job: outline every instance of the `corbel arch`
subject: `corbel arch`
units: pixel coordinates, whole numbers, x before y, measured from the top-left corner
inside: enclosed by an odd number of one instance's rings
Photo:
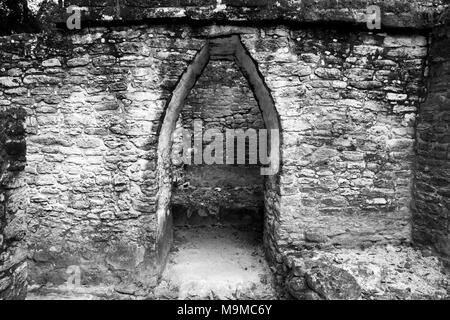
[[[260,109],[266,128],[270,134],[277,134],[277,141],[279,142],[280,121],[272,96],[256,64],[242,43],[238,35],[210,38],[184,72],[170,98],[163,115],[163,120],[160,128],[157,153],[158,190],[156,206],[157,222],[157,253],[159,272],[163,271],[172,241],[172,221],[170,205],[172,191],[171,168],[171,157],[172,137],[179,116],[187,97],[210,60],[234,60],[247,80]],[[266,168],[264,175],[277,175],[280,165],[280,148],[278,143],[277,147],[270,151],[271,168]]]

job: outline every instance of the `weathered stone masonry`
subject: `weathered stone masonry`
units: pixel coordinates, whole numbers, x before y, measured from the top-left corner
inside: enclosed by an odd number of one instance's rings
[[[162,266],[158,251],[158,240],[166,241],[164,251],[170,246],[170,238],[159,237],[158,233],[172,225],[160,226],[157,210],[162,168],[169,173],[162,182],[169,187],[166,195],[170,205],[171,163],[158,164],[158,144],[167,106],[185,71],[193,65],[211,38],[236,35],[255,65],[273,100],[281,130],[281,166],[279,174],[264,181],[265,243],[268,257],[279,280],[283,280],[290,267],[289,255],[306,256],[318,251],[329,252],[337,248],[356,248],[411,243],[411,201],[414,193],[413,239],[448,256],[448,211],[445,154],[445,100],[447,60],[445,29],[432,38],[429,93],[425,103],[418,109],[425,92],[424,74],[428,60],[428,32],[393,30],[382,34],[357,29],[289,26],[235,26],[231,23],[227,26],[160,25],[87,28],[75,33],[57,33],[50,35],[19,35],[0,38],[0,109],[7,132],[0,134],[1,166],[0,214],[0,297],[23,297],[25,284],[25,240],[28,247],[28,271],[31,284],[65,284],[67,267],[80,266],[83,285],[135,283],[144,288],[152,287]],[[211,77],[212,86],[201,85],[188,102],[182,112],[189,112],[189,102],[214,96],[214,85],[223,85],[224,79]],[[26,118],[26,170],[22,172],[25,152],[21,127]],[[416,114],[420,117],[417,127],[417,162],[414,156]],[[404,18],[388,22],[411,26],[412,20]],[[208,68],[218,68],[217,61],[200,61]],[[24,219],[25,207],[27,234],[24,239]],[[414,164],[416,169],[414,190],[412,194]],[[432,112],[442,109],[442,118]],[[253,92],[260,89],[250,85]]]
[[[80,264],[82,255],[90,268],[109,266],[110,270],[133,270],[146,259],[151,259],[154,218],[153,200],[156,194],[154,164],[155,135],[165,102],[179,76],[204,41],[161,28],[147,29],[128,28],[123,31],[97,31],[63,38],[71,48],[31,62],[20,70],[20,76],[7,78],[17,82],[16,94],[27,98],[28,162],[27,173],[30,190],[29,241],[36,265],[48,266],[56,282],[63,281],[67,265]],[[282,215],[271,223],[279,231],[272,233],[278,246],[302,248],[313,238],[324,239],[315,245],[325,242],[357,244],[366,241],[404,241],[408,239],[408,208],[414,118],[426,48],[426,38],[422,36],[391,36],[277,28],[265,30],[243,29],[242,40],[254,57],[273,94],[283,130],[282,149],[283,165],[280,177]],[[105,262],[96,261],[99,252],[105,253]],[[322,227],[334,225],[337,235]],[[403,73],[399,72],[399,63],[404,66]],[[124,255],[130,259],[115,261]]]
[[[263,205],[263,179],[258,165],[204,165],[184,166],[181,162],[179,171],[174,173],[174,184],[175,188],[172,202],[197,217],[199,210],[202,215],[206,215],[213,221],[227,215],[227,210],[243,208],[257,212]],[[225,129],[264,129],[264,122],[256,101],[249,85],[234,61],[210,61],[189,95],[182,111],[180,126],[193,132],[193,121],[202,121],[204,130],[211,129],[220,130],[224,135]],[[183,143],[180,135],[179,144]],[[247,151],[246,157],[250,156]]]
[[[27,269],[25,240],[26,230],[26,222],[25,211],[27,203],[26,190],[26,184],[24,175],[26,146],[25,147],[24,125],[26,113],[23,108],[13,106],[11,102],[1,97],[0,98],[0,188],[0,299],[20,299],[26,296]],[[4,91],[12,93],[15,83],[6,81],[1,84],[9,88]]]
[[[417,129],[417,161],[415,175],[415,187],[413,209],[413,237],[415,242],[425,246],[445,257],[448,264],[450,255],[450,237],[449,230],[450,191],[449,187],[450,177],[450,152],[449,145],[450,126],[450,29],[447,25],[434,30],[430,52],[428,91],[427,98],[420,108]]]

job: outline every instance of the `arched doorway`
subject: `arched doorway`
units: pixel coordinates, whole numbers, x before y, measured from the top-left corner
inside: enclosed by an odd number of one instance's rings
[[[172,213],[170,207],[172,192],[172,167],[171,158],[172,136],[186,99],[210,60],[233,60],[239,68],[246,79],[252,91],[261,113],[265,128],[269,134],[270,141],[276,141],[269,150],[270,166],[261,169],[261,174],[265,176],[264,192],[277,193],[277,175],[280,164],[279,132],[280,128],[278,114],[275,108],[274,101],[255,63],[237,35],[209,39],[205,45],[198,53],[192,62],[185,71],[175,89],[166,108],[159,134],[158,149],[158,160],[157,169],[159,181],[159,188],[157,200],[157,219],[158,223],[157,238],[157,246],[158,264],[162,273],[172,242]]]

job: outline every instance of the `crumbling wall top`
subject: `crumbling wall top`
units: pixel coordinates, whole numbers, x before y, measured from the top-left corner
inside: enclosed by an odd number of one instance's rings
[[[437,24],[442,13],[449,5],[450,0],[390,0],[378,1],[356,0],[103,0],[99,1],[85,0],[59,0],[59,13],[54,15],[60,23],[65,21],[68,15],[66,8],[71,5],[75,5],[86,8],[85,19],[92,22],[138,21],[150,19],[167,18],[187,19],[195,21],[249,22],[273,21],[277,20],[298,23],[341,23],[361,25],[366,24],[366,10],[369,5],[378,5],[381,10],[381,28],[405,28],[424,29],[432,27]]]

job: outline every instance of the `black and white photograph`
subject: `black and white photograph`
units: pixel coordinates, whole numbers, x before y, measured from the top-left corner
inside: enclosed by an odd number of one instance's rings
[[[167,302],[166,312],[180,319],[200,319],[238,315],[268,319],[289,306],[297,307],[328,300],[405,300],[450,301],[450,0],[0,0],[0,300],[94,300],[147,301],[156,307]]]

